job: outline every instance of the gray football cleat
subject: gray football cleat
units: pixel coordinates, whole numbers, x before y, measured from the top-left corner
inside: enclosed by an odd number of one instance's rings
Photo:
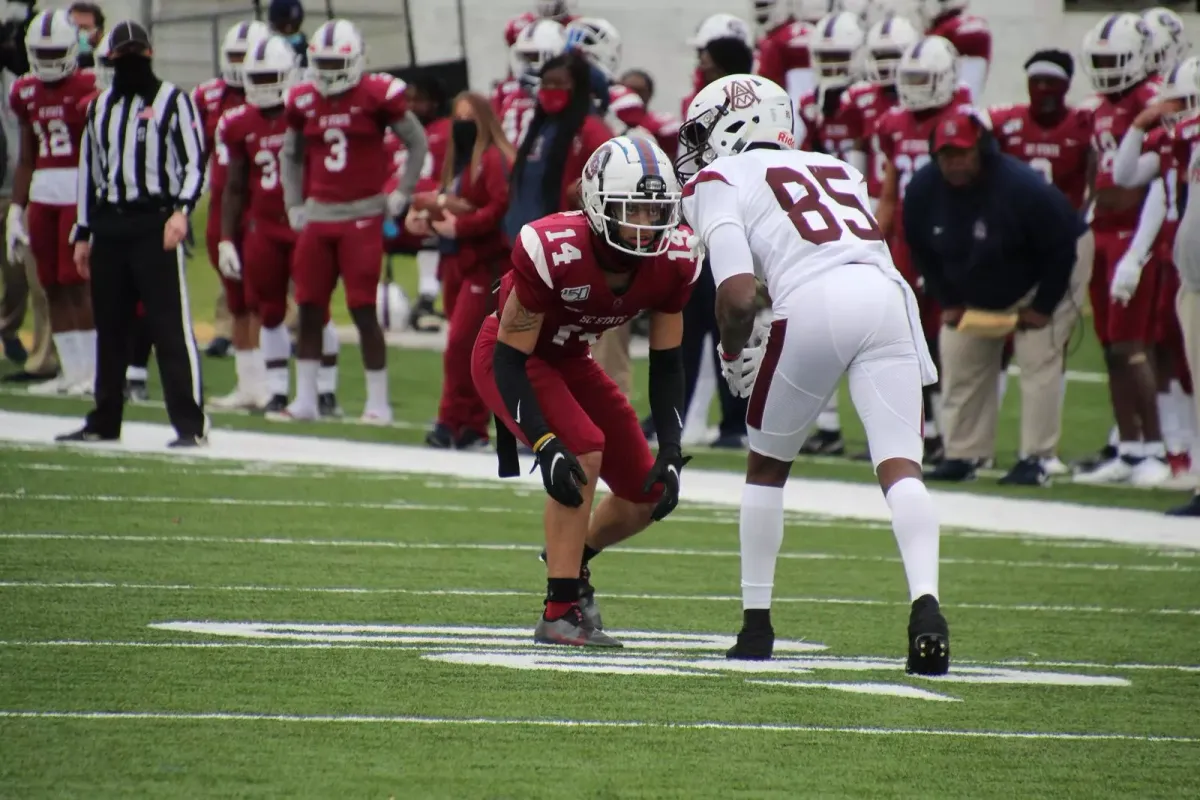
[[[534,642],[540,644],[585,647],[622,648],[623,644],[591,626],[578,605],[574,605],[564,616],[554,620],[546,620],[544,615],[540,618],[534,633]]]

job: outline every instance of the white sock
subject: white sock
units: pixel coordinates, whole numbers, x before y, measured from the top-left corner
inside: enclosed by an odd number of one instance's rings
[[[367,410],[382,411],[389,409],[389,401],[387,367],[379,370],[365,370],[367,397],[365,406]]]
[[[338,369],[336,363],[331,366],[321,366],[318,375],[318,393],[323,394],[336,393],[338,381]],[[331,321],[324,328],[322,334],[322,353],[323,359],[337,357],[340,349],[340,344],[335,327]]]
[[[887,493],[886,500],[892,512],[892,525],[905,570],[912,602],[926,594],[938,597],[939,549],[940,540],[939,519],[932,499],[923,483],[917,478],[904,478],[891,486]]]
[[[52,336],[58,356],[64,381],[69,384],[77,382],[82,377],[79,373],[78,355],[74,330],[60,333],[54,333]]]
[[[784,526],[783,488],[744,484],[742,496],[739,528],[743,609],[770,609],[776,562],[783,540]]]
[[[1110,433],[1108,439],[1108,446],[1113,447],[1117,447],[1120,445],[1119,430],[1115,423],[1110,430]]]
[[[280,325],[274,328],[262,328],[260,335],[260,343],[263,357],[265,376],[268,392],[273,396],[286,396],[289,391],[289,376],[287,362],[290,356],[290,340],[286,326]],[[283,362],[283,366],[266,368],[266,362]]]
[[[1118,455],[1122,457],[1136,458],[1140,458],[1144,456],[1142,441],[1136,441],[1134,442],[1118,442],[1117,447]]]
[[[255,374],[255,366],[254,361],[259,352],[254,350],[235,350],[236,391],[250,391],[254,388]]]
[[[296,393],[294,405],[307,411],[317,412],[317,378],[320,362],[316,360],[297,359],[296,364]]]
[[[1176,405],[1176,414],[1180,421],[1181,433],[1185,448],[1184,452],[1193,452],[1200,444],[1197,439],[1197,421],[1195,415],[1195,408],[1193,396],[1185,393],[1179,381],[1175,380],[1170,384],[1170,393]],[[1199,458],[1200,453],[1196,453]]]
[[[841,430],[840,423],[840,416],[838,410],[838,394],[835,390],[823,410],[819,413],[817,421],[817,430],[827,432],[838,432]]]
[[[1006,371],[1003,370],[998,373],[997,380],[998,404],[1002,408],[1006,393],[1008,384],[1008,375]]]
[[[1180,409],[1173,395],[1168,392],[1161,392],[1156,395],[1156,401],[1160,422],[1160,426],[1166,450],[1171,453],[1181,453],[1186,451],[1187,444],[1185,440],[1184,424],[1178,413]]]
[[[140,367],[128,366],[126,373],[126,381],[135,381],[146,382],[148,378],[148,370],[144,367]]]
[[[96,369],[96,333],[95,329],[76,331],[81,369],[83,369],[85,377],[94,377]]]
[[[436,297],[440,292],[440,283],[437,277],[437,271],[440,259],[440,253],[436,250],[422,250],[417,253],[416,258],[419,276],[418,294],[423,297]]]
[[[1166,445],[1161,441],[1142,442],[1142,455],[1147,458],[1155,458],[1161,460],[1165,459],[1168,451]]]

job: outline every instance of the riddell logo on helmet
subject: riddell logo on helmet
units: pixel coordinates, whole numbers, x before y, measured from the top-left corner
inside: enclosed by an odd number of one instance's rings
[[[792,134],[785,131],[778,131],[777,138],[778,143],[790,148],[795,148],[795,140]]]
[[[757,94],[755,85],[749,81],[733,81],[725,87],[725,94],[732,110],[741,110],[750,108],[761,101]]]

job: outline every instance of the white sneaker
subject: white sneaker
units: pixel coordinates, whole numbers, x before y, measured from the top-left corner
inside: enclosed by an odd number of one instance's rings
[[[1130,481],[1134,486],[1145,487],[1154,487],[1161,486],[1172,478],[1172,470],[1165,460],[1155,457],[1147,457],[1133,467],[1132,474]]]
[[[28,391],[31,395],[40,396],[51,396],[65,394],[68,387],[65,377],[61,372],[55,378],[29,386]]]
[[[299,406],[294,402],[282,411],[278,412],[268,412],[265,416],[267,420],[280,422],[303,421],[316,421],[319,417],[318,411],[315,407],[311,408],[306,408]]]
[[[215,398],[210,401],[210,405],[214,408],[225,410],[257,410],[266,405],[267,400],[244,388],[239,385],[231,394]]]
[[[1058,456],[1043,459],[1041,463],[1044,471],[1050,476],[1061,476],[1070,474],[1070,469]]]
[[[392,424],[394,419],[392,411],[389,406],[386,410],[365,409],[360,419],[361,423],[370,425],[385,426]]]
[[[1119,456],[1102,463],[1090,472],[1075,474],[1073,481],[1077,483],[1091,485],[1099,485],[1129,482],[1133,474],[1135,468]]]
[[[64,392],[67,396],[78,397],[92,396],[94,393],[94,377],[91,376],[66,386]]]

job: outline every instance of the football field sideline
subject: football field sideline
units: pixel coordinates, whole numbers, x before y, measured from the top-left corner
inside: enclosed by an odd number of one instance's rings
[[[1168,518],[1154,512],[972,494],[934,491],[943,526],[1052,538],[1086,539],[1116,543],[1172,547],[1200,550],[1200,531],[1192,520]],[[438,451],[418,447],[230,430],[215,430],[208,447],[187,452],[188,458],[331,467],[377,472],[440,475],[472,480],[498,480],[494,455]],[[785,510],[848,519],[888,522],[891,513],[877,486],[792,477],[785,490]],[[72,418],[0,410],[0,441],[39,445],[51,444],[54,436],[78,423]],[[734,472],[688,470],[681,492],[682,500],[736,508],[739,504],[743,477]],[[167,454],[166,442],[174,437],[168,425],[127,421],[121,442],[85,446],[90,449],[129,454]],[[537,486],[541,478],[526,473],[513,480]]]

